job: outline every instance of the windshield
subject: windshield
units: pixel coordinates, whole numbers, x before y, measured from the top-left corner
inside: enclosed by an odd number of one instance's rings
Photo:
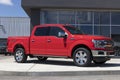
[[[83,32],[77,27],[65,26],[64,27],[72,34],[83,34]]]

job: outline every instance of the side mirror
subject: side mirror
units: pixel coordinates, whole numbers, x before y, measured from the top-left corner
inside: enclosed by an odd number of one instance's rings
[[[61,37],[67,38],[66,37],[68,36],[64,33],[66,32],[58,32],[58,36]]]

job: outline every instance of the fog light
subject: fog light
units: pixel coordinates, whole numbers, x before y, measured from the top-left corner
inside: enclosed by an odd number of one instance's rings
[[[104,52],[100,51],[99,53],[98,51],[98,55],[104,55]]]

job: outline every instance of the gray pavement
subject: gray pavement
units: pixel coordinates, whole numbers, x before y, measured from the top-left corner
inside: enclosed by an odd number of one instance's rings
[[[118,75],[97,75],[93,76],[95,75],[89,75],[91,76],[88,75],[86,76],[46,76],[48,77],[44,76],[0,76],[0,80],[17,80],[15,79],[20,80],[120,80],[120,76]]]
[[[0,60],[4,59],[8,58],[7,59],[13,56],[5,56],[5,54],[1,53],[0,54]]]
[[[0,75],[6,75],[10,76],[8,75],[22,76],[26,75],[27,76],[71,76],[88,75],[115,75],[113,74],[118,75],[120,74],[120,59],[116,58],[118,59],[112,59],[105,64],[101,65],[97,65],[93,64],[89,67],[79,67],[75,66],[72,60],[72,59],[53,58],[47,58],[49,59],[45,62],[40,62],[35,58],[31,59],[29,58],[27,62],[28,63],[16,63],[13,56],[10,56],[6,57],[5,55],[5,58],[0,59]]]

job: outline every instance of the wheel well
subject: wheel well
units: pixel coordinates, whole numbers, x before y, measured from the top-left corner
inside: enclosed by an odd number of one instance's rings
[[[18,45],[15,45],[14,49],[14,53],[16,49],[19,48],[23,48],[24,50],[24,47],[20,44],[16,44]]]
[[[89,50],[92,56],[92,54],[91,49],[85,45],[81,44],[77,45],[72,49],[71,57],[73,57],[73,55],[74,51],[78,48],[85,48]]]

